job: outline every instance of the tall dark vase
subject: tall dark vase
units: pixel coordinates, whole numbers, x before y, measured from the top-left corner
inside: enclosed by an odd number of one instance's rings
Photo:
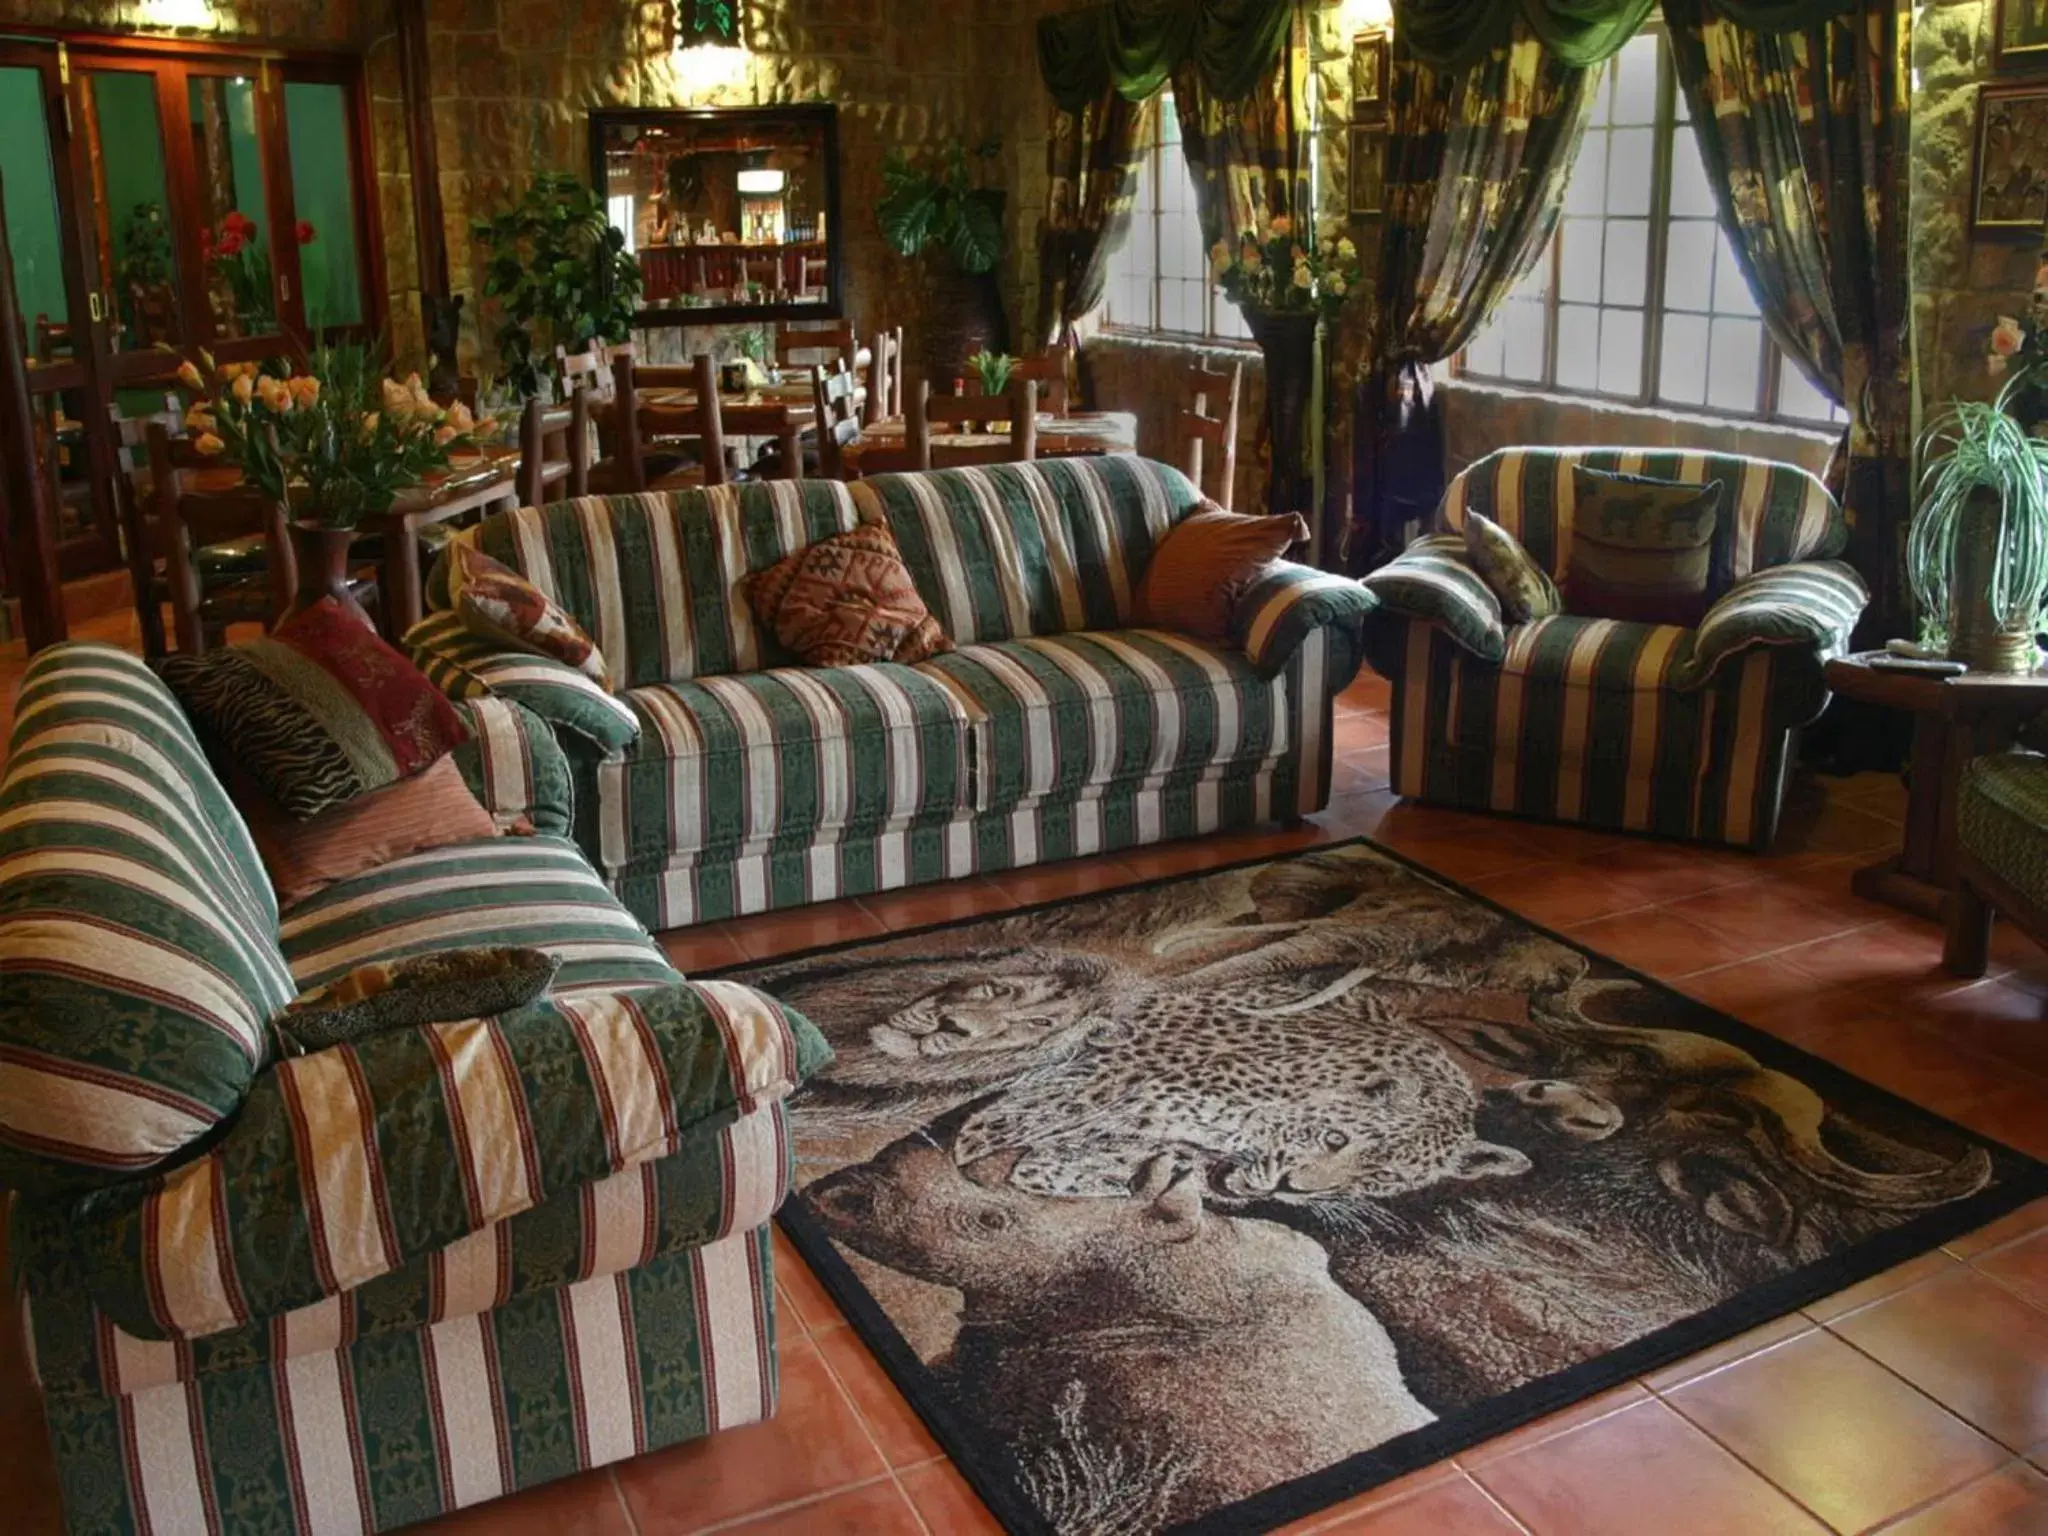
[[[284,618],[300,613],[329,597],[335,598],[344,609],[360,620],[366,628],[375,629],[375,624],[350,590],[351,561],[350,550],[361,531],[350,528],[332,528],[302,520],[294,520],[288,525],[296,569],[295,592],[285,611]]]
[[[1245,318],[1264,359],[1269,457],[1267,514],[1300,512],[1315,526],[1320,510],[1313,505],[1314,493],[1307,432],[1316,363],[1316,340],[1320,317],[1312,312],[1275,313],[1246,309]]]
[[[916,365],[923,368],[935,391],[951,390],[951,380],[967,373],[967,359],[982,350],[1004,352],[1008,350],[1007,323],[995,273],[968,274],[960,270],[948,255],[936,254],[921,263],[923,323],[914,342],[917,348]]]

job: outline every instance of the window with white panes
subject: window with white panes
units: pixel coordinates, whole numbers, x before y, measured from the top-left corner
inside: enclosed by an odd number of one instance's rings
[[[1112,328],[1224,340],[1249,340],[1250,334],[1238,309],[1212,283],[1196,205],[1193,178],[1181,145],[1179,127],[1170,92],[1162,92],[1157,100],[1144,147],[1129,232],[1123,246],[1111,257],[1104,309],[1104,323]]]
[[[1847,419],[1773,342],[1717,217],[1714,196],[1661,30],[1647,30],[1630,41],[1609,65],[1598,86],[1579,158],[1572,171],[1558,229],[1545,252],[1459,359],[1456,371],[1464,376],[1662,406],[1821,425]]]

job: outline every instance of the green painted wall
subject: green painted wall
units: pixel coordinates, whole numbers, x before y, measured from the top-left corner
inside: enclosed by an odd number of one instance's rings
[[[0,178],[4,178],[4,205],[21,313],[31,325],[40,313],[60,322],[68,318],[61,258],[58,217],[39,72],[25,67],[0,68]]]
[[[350,143],[345,95],[341,87],[323,83],[288,82],[284,89],[293,196],[298,220],[312,225],[316,237],[300,250],[304,304],[308,328],[358,324],[363,320],[362,286],[355,243],[355,210],[349,175]]]
[[[148,203],[167,206],[165,165],[154,74],[138,72],[101,71],[90,74],[91,97],[99,132],[107,216],[112,232],[113,259],[117,265],[127,253],[126,229],[138,205]]]

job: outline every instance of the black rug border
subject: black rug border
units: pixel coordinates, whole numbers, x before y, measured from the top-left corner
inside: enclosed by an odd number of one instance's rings
[[[1361,843],[1424,878],[1713,1018],[1723,1038],[1824,1093],[1841,1086],[1912,1114],[1988,1151],[1995,1182],[1985,1190],[1738,1294],[1702,1312],[1301,1478],[1291,1480],[1174,1528],[1186,1536],[1215,1536],[1264,1529],[1323,1510],[1655,1370],[1704,1351],[1941,1246],[2048,1193],[2048,1164],[1977,1132],[1505,906],[1367,835],[1357,835],[885,933],[831,942],[701,973],[708,979],[731,978],[835,953],[1157,888]],[[775,1218],[932,1435],[1009,1532],[1050,1531],[1020,1487],[1007,1458],[991,1454],[945,1403],[928,1370],[793,1192]]]

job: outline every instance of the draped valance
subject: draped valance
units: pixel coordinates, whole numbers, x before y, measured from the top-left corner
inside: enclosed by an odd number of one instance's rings
[[[1634,35],[1656,5],[1656,0],[1393,0],[1396,33],[1419,61],[1438,69],[1461,68],[1507,42],[1518,16],[1551,54],[1567,65],[1590,67],[1612,56]],[[1753,32],[1777,33],[1807,29],[1855,7],[1865,0],[1707,0],[1706,11]]]
[[[1128,101],[1143,101],[1162,88],[1177,68],[1191,64],[1215,99],[1232,102],[1246,97],[1273,66],[1286,35],[1297,0],[1104,0],[1096,5],[1042,19],[1037,30],[1041,72],[1055,102],[1063,111],[1079,112],[1113,88]]]

